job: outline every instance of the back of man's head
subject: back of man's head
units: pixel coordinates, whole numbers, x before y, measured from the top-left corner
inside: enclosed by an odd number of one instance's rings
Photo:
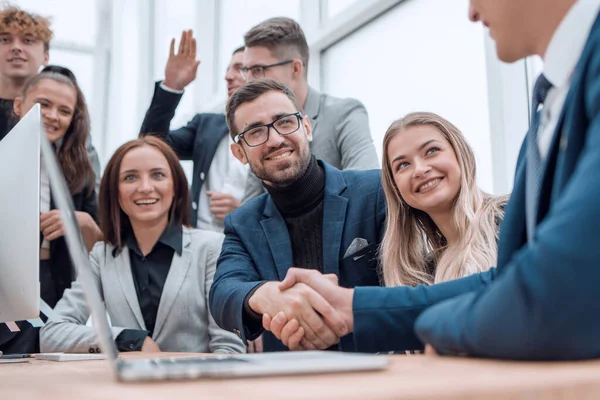
[[[230,133],[233,138],[239,133],[235,125],[235,121],[234,119],[236,110],[243,104],[251,102],[268,92],[280,92],[288,97],[297,111],[301,111],[302,110],[293,92],[286,86],[278,81],[271,79],[259,79],[245,84],[236,91],[229,99],[226,105],[226,120]]]
[[[302,62],[306,71],[308,67],[309,55],[309,48],[303,31],[299,24],[292,19],[283,17],[276,17],[264,21],[250,29],[244,36],[244,42],[246,47],[255,47],[260,46],[268,48],[276,57],[282,60],[286,58],[299,58]]]
[[[49,51],[50,42],[53,36],[53,32],[50,28],[50,20],[45,17],[25,11],[14,5],[9,5],[0,10],[0,33],[15,32],[24,35],[31,35],[38,40],[43,42],[45,52]]]

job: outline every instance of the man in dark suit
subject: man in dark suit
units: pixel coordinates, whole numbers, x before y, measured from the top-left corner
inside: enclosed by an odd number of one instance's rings
[[[244,340],[252,340],[262,333],[262,314],[274,314],[282,310],[299,320],[303,348],[322,349],[338,343],[338,337],[343,337],[336,349],[353,350],[353,339],[337,312],[313,290],[303,284],[281,292],[277,287],[291,266],[316,270],[336,277],[344,287],[378,285],[376,250],[381,239],[386,207],[381,184],[380,170],[356,171],[341,171],[312,156],[308,145],[312,135],[310,119],[302,111],[292,91],[276,80],[264,79],[247,83],[231,96],[227,105],[227,122],[235,143],[230,146],[233,154],[251,169],[264,184],[268,192],[250,201],[227,216],[225,220],[225,238],[210,295],[210,306],[214,319],[222,328],[234,332]],[[286,350],[285,346],[269,333],[263,336],[264,351]]]
[[[193,160],[193,176],[191,188],[191,226],[222,232],[224,215],[240,206],[243,199],[253,197],[246,192],[248,176],[248,168],[239,163],[231,154],[229,150],[230,140],[224,114],[206,113],[196,114],[186,126],[173,130],[169,130],[171,120],[182,97],[184,88],[194,80],[199,63],[196,59],[196,42],[191,31],[183,31],[178,51],[174,52],[174,38],[171,44],[170,54],[166,67],[164,81],[156,83],[153,99],[142,124],[140,136],[148,134],[156,135],[164,139],[176,152],[181,160]],[[244,48],[240,47],[234,51],[225,75],[227,86],[228,96],[234,93],[244,82],[240,74]],[[262,191],[258,190],[256,195]]]
[[[600,357],[600,323],[596,317],[600,312],[600,301],[597,296],[600,274],[597,267],[600,254],[596,233],[600,222],[600,180],[598,173],[600,166],[600,0],[517,0],[513,1],[471,0],[470,18],[489,27],[501,60],[511,62],[536,54],[544,57],[544,72],[537,80],[534,89],[531,125],[518,159],[514,189],[500,231],[497,276],[492,283],[439,303],[416,315],[405,297],[397,296],[403,288],[383,288],[369,291],[341,289],[317,274],[293,270],[281,290],[297,282],[308,282],[329,302],[338,309],[359,340],[371,351],[401,348],[409,325],[419,316],[414,328],[418,337],[440,354],[477,356],[525,360],[568,360]],[[283,321],[269,321],[273,331],[279,331]],[[460,280],[430,287],[456,285]]]

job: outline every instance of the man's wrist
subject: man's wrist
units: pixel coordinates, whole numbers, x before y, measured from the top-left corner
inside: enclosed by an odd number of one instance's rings
[[[353,332],[353,303],[354,289],[349,289],[343,288],[344,295],[343,300],[343,306],[341,307],[342,317],[348,326],[349,332]]]
[[[184,92],[185,86],[181,87],[173,82],[172,82],[167,79],[165,79],[160,83],[160,87],[164,90],[174,93],[181,94]]]

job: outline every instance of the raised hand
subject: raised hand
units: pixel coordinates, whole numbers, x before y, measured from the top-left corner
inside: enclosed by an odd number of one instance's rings
[[[177,54],[175,52],[175,38],[171,40],[169,56],[165,70],[165,77],[163,84],[169,88],[176,90],[182,90],[193,81],[195,80],[200,61],[196,61],[196,40],[193,36],[192,30],[182,31],[182,34]]]
[[[276,315],[279,311],[283,311],[285,315],[296,320],[303,330],[303,336],[302,340],[306,349],[324,349],[338,342],[340,337],[345,335],[348,331],[348,327],[334,308],[312,289],[301,283],[285,290],[279,290],[279,282],[267,282],[258,289],[249,299],[249,305],[254,311],[260,314]]]

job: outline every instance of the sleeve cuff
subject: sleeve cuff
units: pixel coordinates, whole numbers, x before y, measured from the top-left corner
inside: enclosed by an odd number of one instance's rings
[[[170,88],[164,84],[164,81],[161,81],[159,85],[160,88],[165,91],[176,94],[183,94],[184,92],[184,90],[177,90]]]
[[[135,351],[141,351],[145,338],[147,337],[149,332],[144,330],[125,329],[118,335],[115,341],[118,351],[122,352]]]
[[[243,307],[243,324],[246,332],[245,332],[248,340],[253,340],[261,334],[263,329],[262,324],[262,315],[257,313],[250,307],[249,302],[250,297],[264,284],[268,281],[264,281],[253,288],[247,295],[244,300]]]

